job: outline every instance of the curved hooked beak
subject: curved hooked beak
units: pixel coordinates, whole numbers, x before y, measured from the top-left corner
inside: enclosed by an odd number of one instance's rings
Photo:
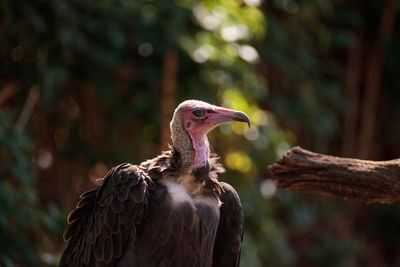
[[[223,122],[232,121],[246,122],[247,123],[249,128],[251,127],[251,124],[250,119],[244,112],[226,109],[222,108],[219,108],[215,110],[217,114],[216,114]]]
[[[232,119],[232,120],[241,122],[245,122],[247,123],[249,128],[251,127],[251,123],[249,118],[244,112],[238,111],[233,111],[230,116]]]

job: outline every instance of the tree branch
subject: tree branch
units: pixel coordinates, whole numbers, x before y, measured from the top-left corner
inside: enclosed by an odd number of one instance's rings
[[[299,147],[294,147],[288,151],[284,157],[273,165],[269,166],[269,170],[273,177],[277,179],[276,182],[278,188],[325,195],[342,197],[366,203],[378,202],[385,203],[393,203],[400,202],[400,159],[385,161],[371,161],[348,158],[337,157],[310,152]]]

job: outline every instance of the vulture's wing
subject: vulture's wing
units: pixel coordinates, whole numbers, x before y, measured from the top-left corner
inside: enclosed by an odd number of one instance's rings
[[[150,181],[140,169],[136,166],[125,163],[111,169],[106,176],[101,184],[97,189],[89,191],[80,196],[81,199],[75,208],[68,217],[68,221],[69,225],[64,234],[64,240],[69,242],[60,262],[60,266],[110,266],[114,265],[125,251],[124,250],[130,238],[134,238],[136,231],[136,226],[144,216],[148,200],[148,184]]]
[[[222,204],[220,211],[220,220],[217,232],[216,240],[214,245],[213,262],[213,266],[218,267],[224,266],[225,267],[238,267],[240,262],[241,245],[243,236],[243,215],[242,208],[238,194],[233,187],[226,183],[221,182],[221,186],[223,190],[220,197]]]

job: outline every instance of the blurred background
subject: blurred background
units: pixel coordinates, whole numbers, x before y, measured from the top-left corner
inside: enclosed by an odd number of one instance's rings
[[[376,160],[400,158],[400,38],[399,1],[291,0],[151,0],[30,0],[1,0],[0,7],[0,266],[56,266],[65,245],[62,239],[67,214],[75,205],[80,194],[98,184],[96,180],[104,175],[108,169],[122,162],[139,163],[160,153],[169,143],[169,121],[176,105],[186,99],[198,99],[246,112],[252,119],[252,129],[236,123],[220,127],[209,134],[212,150],[220,154],[227,171],[220,179],[231,183],[238,190],[245,211],[245,230],[241,267],[281,266],[400,266],[400,207],[396,205],[364,205],[339,199],[277,190],[266,168],[294,145],[328,154]]]

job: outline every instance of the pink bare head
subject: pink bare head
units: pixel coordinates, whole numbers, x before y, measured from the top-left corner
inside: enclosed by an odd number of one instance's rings
[[[198,137],[206,134],[215,127],[223,123],[231,121],[236,121],[247,122],[250,128],[250,121],[248,117],[245,113],[224,108],[212,105],[205,102],[193,100],[188,100],[179,105],[178,109],[182,109],[183,113],[183,121],[184,129],[191,135]]]
[[[209,104],[205,102],[194,100],[188,100],[181,103],[176,109],[170,125],[173,144],[181,153],[191,154],[189,150],[194,149],[194,156],[196,162],[196,151],[198,155],[203,150],[208,150],[208,142],[206,136],[208,132],[220,124],[231,121],[235,121],[246,122],[250,126],[250,119],[245,113],[238,111],[228,109]],[[190,154],[188,157],[192,157]]]

